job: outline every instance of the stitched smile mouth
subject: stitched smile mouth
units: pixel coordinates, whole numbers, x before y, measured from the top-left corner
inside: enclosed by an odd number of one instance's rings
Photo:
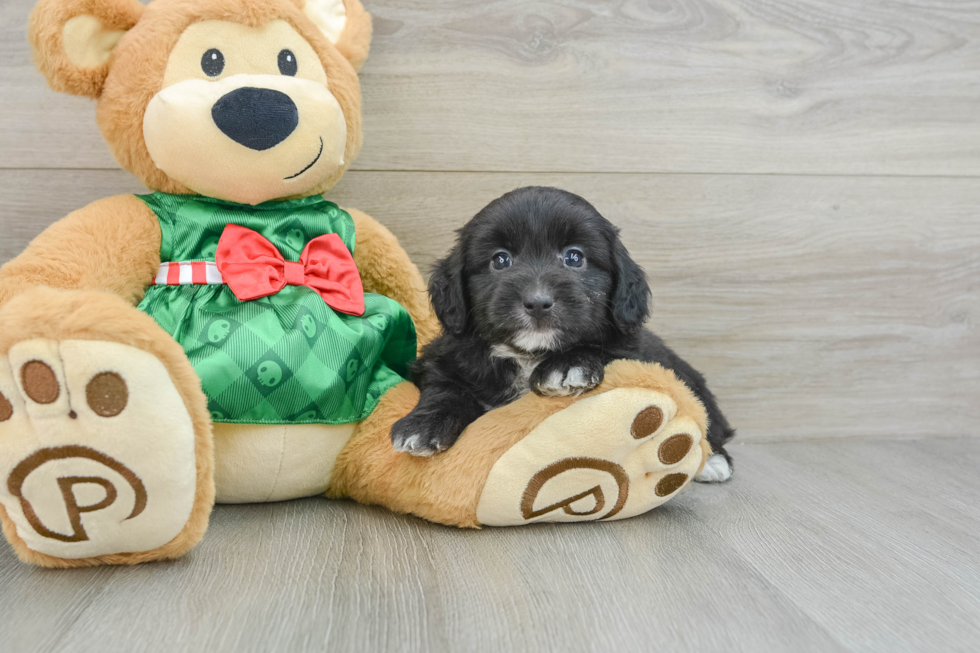
[[[318,153],[313,161],[296,174],[283,178],[287,180],[293,179],[301,175],[311,168],[318,161],[322,154],[323,150],[323,140],[320,136],[320,147]]]

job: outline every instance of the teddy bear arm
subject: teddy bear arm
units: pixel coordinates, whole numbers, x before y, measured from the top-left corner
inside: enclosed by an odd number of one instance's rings
[[[355,209],[345,209],[352,216],[355,227],[355,243],[354,260],[360,272],[365,291],[384,295],[398,302],[408,311],[416,327],[419,350],[442,331],[429,300],[426,285],[418,269],[392,233],[368,215]]]
[[[44,286],[61,289],[94,290],[109,292],[132,304],[139,302],[159,268],[161,235],[159,224],[155,215],[144,203],[132,195],[121,195],[98,200],[58,221],[46,229],[19,255],[0,268],[0,305],[31,288]]]
[[[326,495],[349,498],[449,525],[475,527],[482,525],[518,525],[540,521],[576,521],[619,519],[643,513],[669,500],[700,472],[712,450],[705,437],[708,416],[698,397],[671,372],[656,364],[619,360],[606,366],[603,383],[593,391],[568,397],[542,397],[533,393],[490,411],[471,424],[451,448],[428,458],[397,452],[391,447],[390,426],[411,411],[420,398],[418,388],[406,382],[386,392],[375,411],[363,422],[337,458]]]

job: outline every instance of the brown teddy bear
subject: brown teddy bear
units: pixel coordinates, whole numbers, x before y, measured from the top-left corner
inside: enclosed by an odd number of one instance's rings
[[[670,499],[700,470],[707,453],[704,410],[688,389],[659,366],[619,361],[608,368],[603,386],[580,397],[542,398],[532,394],[482,417],[446,453],[422,459],[392,450],[389,427],[413,408],[419,393],[405,378],[413,356],[439,331],[420,274],[390,232],[363,213],[339,207],[323,198],[355,158],[362,138],[358,70],[368,53],[372,21],[357,0],[156,0],[145,7],[135,0],[42,0],[32,14],[29,33],[38,66],[55,90],[97,98],[97,121],[116,159],[153,192],[101,199],[53,224],[0,270],[0,511],[5,535],[23,561],[54,567],[130,563],[180,556],[203,537],[213,503],[271,501],[321,494],[373,503],[445,524],[470,527],[623,518],[642,513]]]

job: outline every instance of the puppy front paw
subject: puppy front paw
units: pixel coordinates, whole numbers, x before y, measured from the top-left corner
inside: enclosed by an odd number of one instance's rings
[[[454,444],[460,433],[456,432],[453,424],[447,424],[447,420],[431,415],[420,414],[413,412],[395,423],[392,428],[391,433],[392,444],[396,451],[408,453],[414,456],[426,457],[445,450]]]
[[[541,363],[532,374],[529,381],[530,388],[537,394],[543,396],[563,396],[578,395],[595,388],[601,383],[604,377],[604,368],[598,358],[586,358],[580,357],[571,359],[565,358],[550,359]]]

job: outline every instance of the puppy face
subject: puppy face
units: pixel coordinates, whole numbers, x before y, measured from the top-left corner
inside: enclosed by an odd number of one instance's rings
[[[649,289],[641,269],[634,263],[618,238],[618,230],[581,197],[553,188],[529,187],[513,191],[492,202],[460,230],[458,242],[448,257],[438,263],[430,282],[430,292],[435,310],[446,330],[458,334],[469,332],[492,344],[504,344],[530,353],[562,350],[583,342],[601,342],[611,331],[630,332],[640,327],[647,315]]]

